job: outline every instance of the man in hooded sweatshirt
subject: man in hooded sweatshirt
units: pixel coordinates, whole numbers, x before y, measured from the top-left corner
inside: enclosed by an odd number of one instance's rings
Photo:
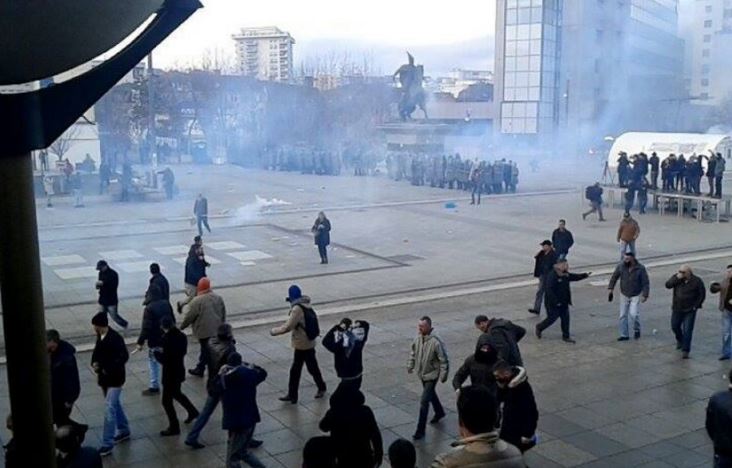
[[[310,298],[303,295],[301,290],[296,284],[289,287],[287,300],[290,304],[290,310],[288,319],[282,326],[274,328],[270,331],[271,337],[291,333],[291,345],[294,350],[294,356],[289,376],[288,393],[278,400],[296,404],[298,399],[299,384],[304,363],[315,382],[318,389],[314,398],[318,399],[324,397],[326,390],[326,385],[321,374],[316,357],[316,339],[311,339],[306,332],[306,314],[316,321],[315,313],[310,305]]]
[[[517,343],[525,336],[526,330],[522,327],[513,323],[509,320],[498,318],[488,318],[484,315],[478,315],[475,319],[475,325],[482,333],[488,337],[486,343],[490,345],[496,352],[498,358],[512,365],[523,366],[521,354]]]
[[[533,447],[536,443],[536,432],[539,415],[533,392],[528,380],[524,367],[512,366],[504,362],[498,364],[493,372],[498,386],[497,401],[502,407],[502,422],[499,437],[503,440],[519,448],[522,453]]]
[[[148,302],[144,310],[140,335],[137,341],[137,350],[141,352],[147,342],[148,348],[148,358],[150,377],[150,381],[149,388],[142,392],[142,396],[148,396],[160,394],[160,364],[156,359],[154,353],[155,349],[161,346],[163,333],[161,328],[162,318],[169,317],[174,319],[173,310],[168,300],[165,299],[163,293],[157,284],[150,284],[147,295]]]
[[[192,375],[199,377],[203,376],[205,367],[208,360],[208,341],[216,335],[218,327],[226,321],[226,310],[224,301],[220,296],[212,292],[210,280],[205,277],[199,280],[197,287],[197,296],[190,302],[188,310],[180,326],[181,331],[191,325],[193,334],[200,344],[200,354],[196,367],[187,371]]]
[[[348,318],[344,318],[327,332],[322,341],[323,346],[334,354],[334,361],[336,372],[341,381],[339,387],[350,385],[360,390],[362,382],[363,370],[362,353],[367,340],[370,326],[368,322],[361,320],[353,322]]]
[[[75,355],[76,351],[73,345],[61,339],[58,330],[50,329],[46,331],[47,341],[47,349],[50,360],[51,382],[51,398],[54,424],[58,427],[70,425],[79,430],[83,435],[89,427],[71,420],[70,416],[73,406],[80,394],[80,383],[78,367]]]
[[[338,467],[359,468],[372,468],[380,466],[383,456],[383,443],[381,434],[373,412],[365,403],[365,397],[356,387],[345,385],[347,386],[339,386],[330,398],[330,408],[320,422],[320,429],[325,432],[329,432],[335,448]]]
[[[429,316],[423,316],[418,323],[418,335],[412,343],[410,355],[407,366],[408,373],[416,373],[422,384],[423,390],[420,402],[420,410],[418,424],[413,439],[418,440],[424,438],[430,403],[435,413],[433,418],[430,422],[434,424],[440,421],[446,414],[436,392],[436,386],[438,381],[446,383],[449,372],[449,363],[447,354],[441,341],[433,332],[432,322]]]
[[[498,356],[496,350],[489,344],[490,340],[490,336],[486,334],[482,334],[479,338],[474,353],[466,358],[463,364],[456,372],[453,379],[452,384],[455,391],[459,391],[469,377],[471,385],[482,385],[491,391],[491,394],[495,396],[497,391],[496,382],[493,373],[493,369],[498,360]]]

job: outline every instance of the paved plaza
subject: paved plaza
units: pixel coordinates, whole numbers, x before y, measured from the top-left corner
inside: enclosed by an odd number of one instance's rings
[[[181,189],[179,200],[120,204],[101,197],[88,197],[85,208],[74,209],[59,199],[52,210],[38,205],[47,322],[79,347],[83,390],[73,415],[91,426],[86,442],[97,446],[103,417],[103,399],[88,366],[92,330],[88,322],[95,311],[94,264],[104,256],[120,274],[121,313],[132,323],[126,338],[134,340],[139,329],[148,263],[158,261],[171,282],[174,299],[181,297],[183,269],[181,262],[195,232],[189,222],[194,196],[205,188],[210,203],[212,234],[203,234],[213,288],[225,298],[242,357],[266,368],[270,376],[258,391],[263,420],[255,433],[265,444],[255,452],[268,467],[299,467],[302,446],[308,438],[319,434],[318,423],[329,406],[327,400],[314,400],[315,388],[307,373],[297,406],[276,401],[285,392],[291,353],[288,337],[271,338],[267,330],[288,314],[284,299],[288,285],[298,283],[313,299],[323,330],[345,316],[369,320],[373,326],[364,354],[364,393],[382,429],[385,447],[398,437],[410,438],[415,429],[421,385],[404,370],[419,316],[430,315],[448,350],[453,372],[473,350],[478,334],[471,323],[476,314],[508,318],[529,330],[520,346],[540,411],[539,444],[525,456],[530,467],[579,466],[614,467],[711,466],[712,448],[704,430],[705,401],[713,392],[726,388],[729,364],[717,361],[721,341],[716,297],[711,295],[698,315],[690,361],[681,361],[669,328],[671,295],[662,284],[685,261],[708,283],[719,278],[732,257],[730,226],[654,214],[638,217],[642,230],[638,245],[638,258],[650,268],[651,298],[642,308],[643,337],[637,341],[617,343],[617,303],[607,303],[607,277],[619,256],[615,236],[621,210],[607,210],[608,223],[583,222],[579,213],[586,208],[578,189],[591,177],[569,184],[564,177],[527,174],[516,195],[485,197],[481,206],[468,206],[469,193],[414,186],[380,177],[329,177],[247,170],[235,167],[175,168]],[[206,448],[195,452],[183,447],[183,437],[160,438],[166,420],[158,398],[139,395],[147,385],[147,360],[141,352],[131,357],[123,399],[134,433],[131,441],[118,446],[104,466],[196,467],[223,466],[225,438],[219,409],[202,435]],[[573,285],[572,329],[577,345],[562,343],[558,323],[539,341],[532,335],[537,319],[526,312],[534,296],[533,255],[543,239],[550,237],[558,219],[564,217],[577,242],[569,257],[574,272],[594,271],[592,278]],[[448,449],[458,432],[454,393],[448,384],[437,387],[450,416],[428,429],[426,438],[417,443],[420,467],[428,466],[435,454]],[[333,222],[331,264],[321,266],[308,229],[321,208]],[[205,382],[189,377],[183,388],[198,407],[205,401]],[[330,390],[337,385],[330,354],[319,345],[318,358]],[[8,413],[7,385],[4,373],[0,376],[0,415]],[[285,201],[260,212],[254,198]],[[196,346],[190,345],[189,364],[197,357]]]

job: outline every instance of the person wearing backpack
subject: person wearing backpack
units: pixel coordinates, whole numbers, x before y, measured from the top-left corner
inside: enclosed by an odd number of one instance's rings
[[[587,216],[590,214],[597,212],[599,217],[599,221],[605,221],[602,210],[602,198],[603,190],[599,182],[594,183],[596,184],[586,187],[585,192],[585,198],[590,201],[591,210],[582,214],[583,220],[586,220]]]
[[[326,390],[326,385],[323,379],[317,362],[315,348],[316,340],[320,333],[317,316],[310,304],[310,297],[302,295],[301,289],[296,285],[291,285],[286,300],[291,306],[288,320],[282,326],[271,329],[270,335],[275,336],[291,333],[291,345],[295,351],[289,377],[288,393],[278,400],[295,404],[298,400],[298,390],[303,365],[304,363],[313,378],[318,389],[314,398],[318,399],[324,397]]]

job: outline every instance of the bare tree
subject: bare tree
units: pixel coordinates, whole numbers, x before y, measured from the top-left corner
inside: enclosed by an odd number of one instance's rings
[[[224,75],[233,73],[236,67],[232,56],[221,48],[218,47],[214,48],[207,48],[201,57],[199,62],[195,68],[205,71],[217,72]]]
[[[67,130],[55,141],[48,148],[58,157],[58,161],[62,161],[64,156],[75,142],[76,138],[80,132],[78,125],[74,124]]]

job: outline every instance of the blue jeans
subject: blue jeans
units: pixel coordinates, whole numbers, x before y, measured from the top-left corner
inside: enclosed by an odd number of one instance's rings
[[[628,315],[633,324],[633,328],[634,332],[640,332],[640,324],[639,313],[641,296],[628,297],[621,294],[620,303],[619,326],[619,337],[629,337],[629,328]]]
[[[732,312],[726,310],[722,312],[722,347],[721,356],[728,357],[732,357]]]
[[[218,405],[221,397],[218,395],[213,396],[209,394],[203,408],[186,438],[186,442],[191,443],[197,442],[201,432],[205,426]]]
[[[205,226],[205,227],[210,234],[211,230],[208,223],[208,219],[207,215],[198,215],[196,216],[197,226],[199,236],[203,236],[203,231],[202,227]]]
[[[112,387],[105,390],[105,412],[103,428],[102,447],[113,447],[115,435],[125,435],[130,433],[129,424],[121,404],[121,397],[122,387]]]
[[[620,241],[620,261],[622,261],[624,257],[624,255],[628,252],[632,252],[635,256],[636,252],[635,245],[635,240],[630,241],[628,242],[621,240]]]
[[[159,380],[160,382],[160,364],[155,358],[153,350],[149,348],[148,353],[148,360],[150,376],[150,388],[160,389]]]
[[[681,312],[672,312],[671,325],[672,329],[677,341],[681,346],[682,351],[689,353],[693,334],[696,314],[696,309],[691,311]]]
[[[99,306],[99,312],[106,312],[112,319],[116,324],[123,328],[128,328],[128,323],[118,312],[118,305],[110,305],[106,306],[102,305]]]
[[[423,381],[423,391],[420,402],[420,410],[418,424],[416,433],[423,434],[425,431],[429,409],[429,405],[432,404],[434,412],[436,417],[440,417],[444,416],[445,412],[437,395],[436,390],[437,380],[433,380],[429,381]]]

